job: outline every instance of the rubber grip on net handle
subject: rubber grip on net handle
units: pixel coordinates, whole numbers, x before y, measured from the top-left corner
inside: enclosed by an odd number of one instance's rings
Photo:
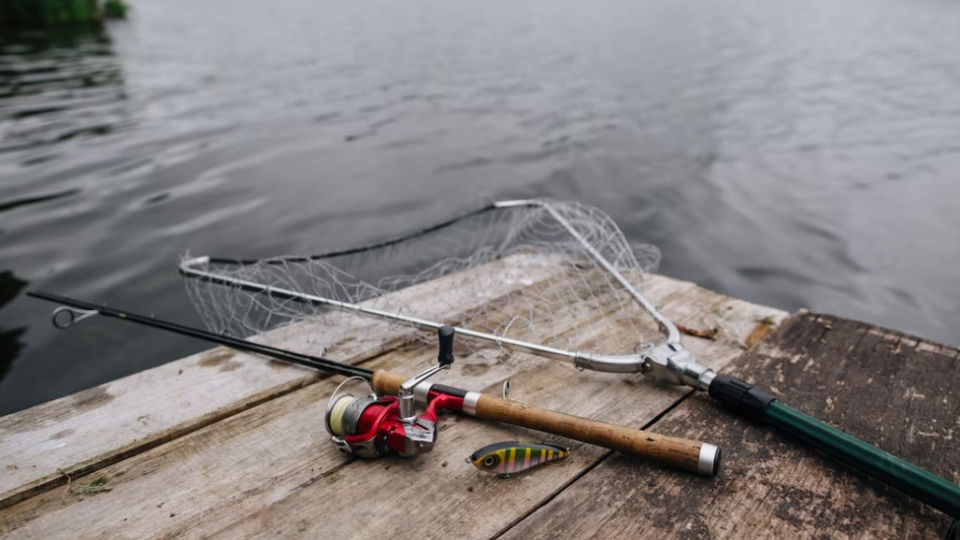
[[[882,481],[955,518],[960,519],[960,487],[919,467],[787,406],[771,395],[742,380],[719,374],[713,380],[709,388],[710,396],[720,401],[739,414],[749,419],[772,426],[832,456],[842,462]]]
[[[654,460],[679,469],[710,477],[719,474],[721,463],[721,452],[718,447],[703,442],[661,435],[645,431],[605,423],[521,404],[487,395],[434,385],[432,391],[443,390],[459,397],[469,394],[476,396],[474,416],[561,436],[613,450]],[[384,395],[396,395],[406,377],[378,369],[373,376],[372,383],[377,392]],[[465,407],[465,413],[470,414],[470,408]]]

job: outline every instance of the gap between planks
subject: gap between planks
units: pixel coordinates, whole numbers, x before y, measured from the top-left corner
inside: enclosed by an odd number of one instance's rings
[[[501,530],[489,540],[498,540],[506,534],[512,529],[530,516],[551,503],[564,491],[589,474],[608,459],[616,453],[613,451],[606,451],[592,464],[552,493],[546,498],[530,509]],[[692,390],[685,395],[681,397],[654,418],[639,428],[641,430],[649,430],[659,421],[679,406],[698,391]]]

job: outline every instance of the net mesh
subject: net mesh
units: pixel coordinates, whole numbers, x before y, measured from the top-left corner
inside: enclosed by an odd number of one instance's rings
[[[564,350],[606,354],[627,354],[648,346],[658,336],[650,318],[616,280],[590,257],[584,243],[575,238],[544,206],[488,207],[435,227],[376,245],[311,256],[290,256],[251,261],[212,258],[192,268],[229,278],[398,314],[458,326],[504,338],[517,339]],[[335,344],[376,324],[390,326],[395,333],[431,345],[436,333],[400,322],[374,321],[365,315],[187,276],[186,287],[192,302],[210,331],[244,338],[270,331],[271,341],[295,340],[313,350]],[[638,290],[642,289],[645,274],[656,269],[660,253],[653,245],[629,243],[614,221],[599,209],[577,203],[544,201]],[[501,346],[462,338],[457,344],[479,354],[505,354]],[[602,341],[594,340],[594,328],[616,324],[621,331],[606,334]]]

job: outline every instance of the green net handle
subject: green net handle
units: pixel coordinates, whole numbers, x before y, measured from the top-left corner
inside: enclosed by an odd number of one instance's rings
[[[777,400],[769,404],[764,417],[764,422],[809,444],[841,461],[910,495],[955,518],[960,519],[960,487],[944,479],[905,461],[787,406]]]

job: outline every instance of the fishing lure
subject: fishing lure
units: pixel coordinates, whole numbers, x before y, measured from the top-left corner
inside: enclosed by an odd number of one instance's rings
[[[509,441],[489,445],[482,448],[473,453],[467,460],[479,469],[505,477],[511,474],[521,472],[541,464],[557,461],[566,458],[569,454],[569,450],[555,446],[544,444]]]

